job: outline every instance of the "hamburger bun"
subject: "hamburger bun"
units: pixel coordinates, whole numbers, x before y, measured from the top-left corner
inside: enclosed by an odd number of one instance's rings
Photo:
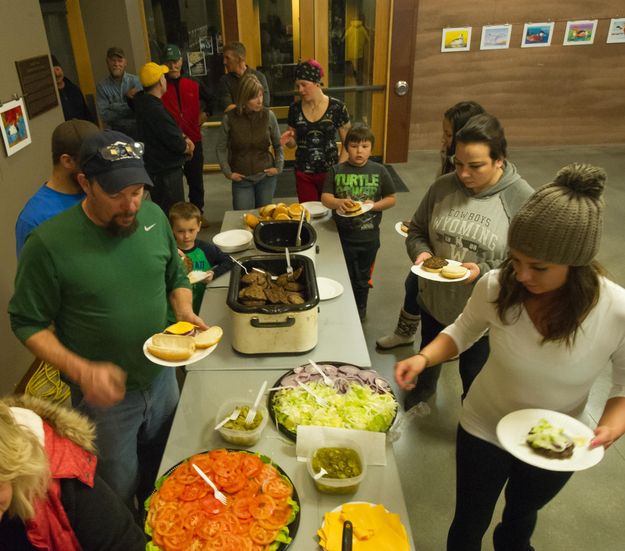
[[[271,217],[272,214],[276,207],[276,205],[274,204],[269,204],[264,206],[259,209],[259,213],[261,217]]]
[[[291,220],[288,214],[281,212],[277,214],[275,214],[273,219],[276,220]]]
[[[259,221],[260,221],[258,217],[253,214],[247,212],[244,216],[244,221],[246,225],[247,225],[252,229],[253,229],[258,225]]]
[[[344,214],[351,215],[355,215],[359,213],[362,209],[362,203],[358,201],[353,201],[353,202],[352,206],[344,206],[343,209]]]
[[[271,215],[273,219],[279,219],[278,216],[281,215],[285,215],[287,220],[290,219],[286,205],[280,204],[273,210],[272,215]],[[279,218],[282,219],[286,219],[284,218]]]
[[[443,268],[449,264],[444,258],[436,256],[432,256],[424,261],[421,267],[426,271],[434,273],[440,273]]]
[[[304,208],[301,204],[297,203],[294,203],[288,206],[288,213],[291,218],[295,219],[299,219]]]
[[[459,265],[448,265],[443,267],[440,273],[444,277],[450,279],[458,279],[463,277],[467,274],[468,269],[463,266]]]
[[[223,329],[219,326],[212,326],[207,330],[203,331],[196,334],[194,338],[195,340],[195,345],[197,349],[205,349],[210,347],[218,343],[221,339],[223,335]]]
[[[191,357],[195,351],[196,347],[194,337],[188,336],[159,333],[152,336],[151,341],[147,346],[148,351],[154,356],[160,359],[173,362],[185,361]]]

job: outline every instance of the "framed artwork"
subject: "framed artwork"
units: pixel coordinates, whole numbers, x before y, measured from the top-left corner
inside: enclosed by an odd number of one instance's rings
[[[588,45],[593,44],[598,20],[580,20],[578,21],[571,21],[567,22],[564,38],[563,45]]]
[[[2,104],[0,107],[0,119],[3,141],[7,152],[7,156],[11,156],[31,143],[31,135],[29,129],[23,98]]]
[[[480,50],[505,49],[509,48],[512,26],[508,24],[502,25],[493,25],[483,26],[481,35]]]
[[[620,18],[616,19],[611,19],[606,42],[609,43],[625,43],[625,18]]]
[[[441,48],[441,52],[457,52],[470,50],[471,31],[472,27],[459,27],[457,28],[444,28],[442,31]]]
[[[554,22],[546,22],[542,23],[525,23],[521,43],[521,47],[546,47],[550,46],[552,38],[554,26]]]
[[[200,51],[187,52],[187,56],[189,71],[189,75],[193,77],[203,76],[207,75],[207,71],[206,64],[205,55],[204,51]]]

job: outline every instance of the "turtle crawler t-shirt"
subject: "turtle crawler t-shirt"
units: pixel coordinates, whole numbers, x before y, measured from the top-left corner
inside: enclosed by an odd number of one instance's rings
[[[329,171],[324,184],[323,193],[330,193],[339,198],[350,198],[354,200],[363,202],[367,200],[377,201],[396,192],[391,176],[383,165],[372,161],[368,161],[364,166],[358,167],[346,162],[335,165]],[[334,210],[333,216],[341,237],[351,241],[369,241],[379,233],[379,227],[382,217],[382,212],[375,212],[371,210],[358,216],[348,217],[339,216]]]

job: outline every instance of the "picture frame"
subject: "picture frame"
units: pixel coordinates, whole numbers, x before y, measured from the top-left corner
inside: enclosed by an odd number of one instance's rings
[[[538,23],[525,23],[522,36],[521,45],[522,48],[537,47],[550,47],[555,23],[553,22],[540,22]]]
[[[625,18],[611,18],[606,43],[625,43]]]
[[[575,21],[568,21],[566,27],[564,37],[563,45],[567,46],[574,45],[588,45],[593,44],[596,32],[598,20],[577,20]]]
[[[483,50],[508,49],[510,44],[512,25],[508,24],[503,24],[501,25],[486,25],[482,27],[480,49]]]
[[[8,156],[11,156],[30,144],[32,141],[23,97],[0,105],[0,123],[4,145]]]
[[[456,52],[469,51],[470,49],[471,35],[472,27],[456,27],[452,28],[443,28],[441,38],[441,52],[445,53]]]
[[[205,52],[201,51],[193,51],[187,53],[187,57],[189,72],[189,76],[194,77],[204,76],[207,75],[207,69],[206,65]]]

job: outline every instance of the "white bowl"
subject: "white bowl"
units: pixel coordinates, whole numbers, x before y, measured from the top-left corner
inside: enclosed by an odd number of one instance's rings
[[[242,251],[248,248],[253,239],[253,234],[247,230],[239,229],[234,229],[217,234],[213,238],[213,243],[221,249],[225,253],[232,253]]]

